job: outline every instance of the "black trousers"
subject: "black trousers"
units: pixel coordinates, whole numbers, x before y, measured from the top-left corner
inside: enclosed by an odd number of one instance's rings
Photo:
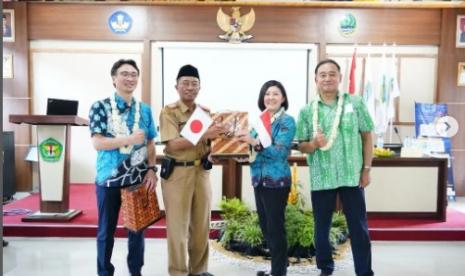
[[[270,250],[271,260],[271,274],[274,276],[285,276],[286,274],[288,262],[287,249],[287,240],[285,228],[285,210],[290,189],[289,187],[283,188],[265,188],[262,186],[257,186],[254,190],[256,206],[261,229],[266,242]]]

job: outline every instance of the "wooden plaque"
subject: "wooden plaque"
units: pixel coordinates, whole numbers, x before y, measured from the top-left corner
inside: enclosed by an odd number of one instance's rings
[[[239,112],[232,111],[228,112],[221,112],[213,114],[212,118],[216,122],[221,122],[229,128],[227,133],[212,141],[212,156],[217,157],[232,157],[249,156],[249,145],[246,143],[240,141],[235,137],[235,133],[240,130],[244,129],[248,129],[248,112]]]

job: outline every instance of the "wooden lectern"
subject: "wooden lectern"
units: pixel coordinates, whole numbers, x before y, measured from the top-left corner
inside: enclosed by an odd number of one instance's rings
[[[22,221],[69,221],[81,213],[81,210],[69,209],[69,193],[70,171],[70,150],[71,126],[88,126],[88,121],[77,116],[61,115],[10,115],[9,120],[11,123],[37,125],[37,142],[39,162],[40,202],[40,210],[23,218]]]

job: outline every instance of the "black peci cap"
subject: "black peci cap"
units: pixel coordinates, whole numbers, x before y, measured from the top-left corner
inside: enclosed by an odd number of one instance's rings
[[[181,67],[178,73],[177,80],[182,77],[184,76],[195,77],[200,80],[199,74],[197,68],[189,64],[188,64]]]

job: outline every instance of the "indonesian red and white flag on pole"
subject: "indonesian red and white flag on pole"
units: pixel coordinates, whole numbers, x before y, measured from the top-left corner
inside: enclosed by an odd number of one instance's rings
[[[271,146],[272,142],[271,129],[271,113],[266,110],[260,114],[259,118],[253,125],[253,127],[257,133],[261,144],[264,148]]]
[[[354,52],[352,58],[350,70],[349,77],[349,85],[348,92],[352,95],[354,95],[356,88],[356,81],[355,83],[356,76],[355,72],[356,68],[356,48],[354,48]]]
[[[181,135],[188,140],[194,145],[196,145],[202,136],[212,123],[213,121],[208,113],[201,108],[202,107],[197,106],[195,110],[181,131]]]

